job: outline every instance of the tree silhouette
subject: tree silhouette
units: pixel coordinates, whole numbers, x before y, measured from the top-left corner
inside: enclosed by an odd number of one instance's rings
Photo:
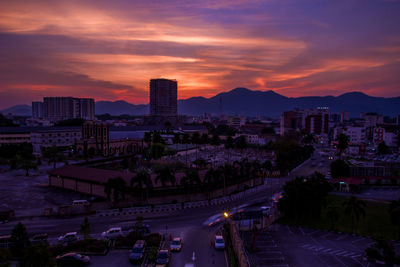
[[[162,185],[162,187],[166,187],[166,184],[169,183],[173,186],[175,186],[176,182],[176,180],[173,170],[168,167],[164,167],[156,171],[157,175],[155,179],[155,183],[159,183],[157,182],[160,181]]]
[[[329,206],[327,209],[327,214],[326,214],[331,223],[331,230],[335,230],[335,224],[339,219],[339,214],[336,206]]]
[[[378,150],[378,154],[382,155],[386,154],[390,154],[390,148],[386,145],[385,141],[383,141],[380,143],[379,144],[377,148]]]
[[[242,150],[246,148],[247,148],[247,142],[245,136],[241,135],[242,136],[239,136],[236,144],[237,148],[241,149]]]
[[[125,199],[125,197],[127,190],[126,184],[125,180],[121,177],[117,177],[115,178],[110,178],[105,185],[104,191],[106,194],[108,200],[111,200],[111,196],[113,196],[113,201],[114,203],[118,203],[121,199]]]
[[[398,237],[397,237],[400,241],[400,199],[396,201],[396,200],[390,202],[389,209],[389,211],[391,219],[392,224],[396,226],[398,230]]]
[[[345,208],[344,213],[349,216],[351,217],[351,223],[352,233],[355,233],[356,228],[356,224],[357,224],[361,216],[365,217],[365,209],[366,203],[363,201],[354,196],[350,196],[343,204],[344,208]]]
[[[46,148],[42,153],[44,158],[48,159],[49,164],[50,163],[52,162],[53,164],[53,168],[56,168],[56,163],[63,160],[65,158],[63,153],[54,145],[53,146]]]
[[[181,184],[184,188],[186,193],[189,194],[194,192],[200,188],[201,186],[201,181],[198,172],[195,170],[188,170],[185,175],[181,180],[180,182]]]
[[[350,169],[349,165],[343,160],[339,159],[334,161],[333,161],[330,166],[331,174],[333,178],[346,177],[348,177],[350,174]]]
[[[30,246],[30,242],[26,228],[20,221],[13,229],[12,231],[11,238],[11,251],[15,257],[20,258],[23,253],[24,249],[29,246]]]
[[[150,174],[145,170],[142,170],[134,176],[131,180],[130,185],[132,188],[137,190],[141,192],[141,199],[143,200],[145,199],[144,194],[144,192],[146,192],[146,197],[148,197],[148,193],[149,191],[153,186]]]
[[[83,222],[80,226],[80,231],[83,235],[85,240],[90,238],[91,228],[90,221],[89,223],[88,217],[85,217]]]
[[[26,248],[21,259],[19,261],[19,267],[56,267],[57,265],[55,262],[54,258],[50,251],[49,252],[49,247],[46,245],[41,245],[43,244],[35,246],[34,246]]]
[[[338,143],[337,147],[340,152],[340,154],[341,156],[346,149],[347,149],[349,141],[349,137],[347,135],[343,134],[339,134],[338,138],[337,139]]]

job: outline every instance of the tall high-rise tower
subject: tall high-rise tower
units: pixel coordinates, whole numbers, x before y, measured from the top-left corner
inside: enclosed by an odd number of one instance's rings
[[[177,80],[159,79],[150,79],[150,115],[155,116],[177,116]]]

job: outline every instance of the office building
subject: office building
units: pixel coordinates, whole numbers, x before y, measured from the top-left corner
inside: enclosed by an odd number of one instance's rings
[[[280,133],[282,136],[287,135],[293,134],[299,131],[303,128],[302,119],[303,115],[302,111],[298,110],[293,110],[295,111],[287,111],[283,112],[281,116]]]
[[[36,119],[42,119],[43,117],[43,102],[32,102],[32,117]]]
[[[304,120],[305,130],[306,132],[318,135],[323,134],[328,134],[329,128],[329,109],[325,107],[320,107],[322,108],[318,108],[304,111]]]
[[[177,80],[159,79],[150,79],[150,116],[177,116]]]

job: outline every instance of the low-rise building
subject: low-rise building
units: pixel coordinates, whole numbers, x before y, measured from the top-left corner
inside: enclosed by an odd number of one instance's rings
[[[9,144],[13,144],[30,143],[30,139],[31,129],[27,127],[0,127],[0,146],[2,145]]]
[[[33,153],[39,155],[42,153],[43,149],[54,146],[59,147],[67,147],[75,145],[82,136],[81,127],[77,126],[66,126],[64,127],[59,126],[55,127],[47,127],[37,128],[32,130],[30,136],[30,141],[33,147]]]

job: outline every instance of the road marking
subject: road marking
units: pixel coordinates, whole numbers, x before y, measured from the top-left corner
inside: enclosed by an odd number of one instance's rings
[[[287,228],[291,235],[292,233],[293,235],[293,233],[289,227],[290,226],[286,225]]]
[[[307,234],[311,235],[315,233],[319,232],[319,230],[316,230]]]
[[[363,237],[360,238],[355,240],[350,243],[355,243],[362,240],[367,239]]]
[[[305,235],[304,230],[303,232],[302,228],[298,227],[298,228],[302,234],[303,235]]]

